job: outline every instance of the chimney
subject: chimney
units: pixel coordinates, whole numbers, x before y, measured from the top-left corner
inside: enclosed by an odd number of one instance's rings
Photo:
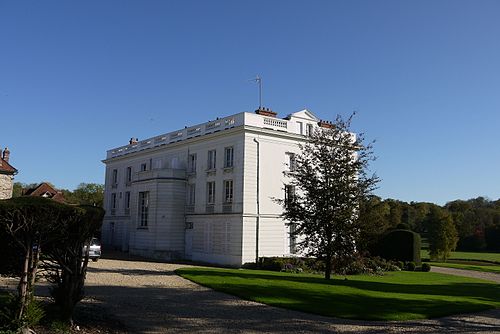
[[[277,114],[277,113],[268,108],[263,107],[259,107],[259,109],[255,110],[255,113],[264,116],[272,117],[276,118]]]
[[[132,137],[129,142],[129,145],[136,144],[138,143],[138,138],[136,138]]]
[[[2,157],[3,160],[7,162],[9,162],[10,152],[7,146],[4,150]]]
[[[333,128],[334,126],[331,121],[320,120],[318,123],[318,126],[324,128]]]

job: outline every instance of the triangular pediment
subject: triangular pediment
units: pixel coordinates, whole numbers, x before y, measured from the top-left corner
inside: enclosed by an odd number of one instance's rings
[[[287,118],[288,119],[297,118],[305,120],[314,121],[316,122],[320,120],[319,118],[310,111],[306,109],[290,114]]]

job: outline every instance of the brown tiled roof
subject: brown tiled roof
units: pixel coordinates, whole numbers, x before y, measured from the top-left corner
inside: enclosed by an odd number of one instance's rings
[[[17,173],[17,169],[16,169],[13,167],[7,162],[1,158],[0,159],[0,174],[11,174],[13,175]]]
[[[65,200],[61,192],[57,190],[48,183],[44,182],[34,188],[31,188],[26,190],[23,195],[28,196],[33,196],[49,198],[54,200],[58,202],[65,203]]]

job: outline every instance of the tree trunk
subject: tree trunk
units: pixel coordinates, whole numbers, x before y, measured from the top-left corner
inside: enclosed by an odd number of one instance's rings
[[[27,302],[28,286],[28,276],[30,264],[31,254],[32,251],[29,245],[26,249],[24,261],[23,270],[19,284],[18,289],[18,296],[20,304],[19,309],[17,315],[18,320],[22,319],[22,317],[27,306],[28,300]]]
[[[332,258],[329,256],[327,256],[325,260],[325,279],[329,280],[331,278],[332,264]]]

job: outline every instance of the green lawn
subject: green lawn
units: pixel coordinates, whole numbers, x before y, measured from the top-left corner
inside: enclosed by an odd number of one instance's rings
[[[481,261],[485,261],[492,262],[500,264],[500,253],[493,253],[471,252],[452,252],[450,259],[464,260]],[[422,259],[429,258],[429,254],[427,250],[422,249],[421,254]]]
[[[500,308],[500,285],[490,282],[469,278],[432,273],[412,272],[397,272],[389,273],[384,276],[367,276],[363,275],[349,276],[347,280],[342,277],[327,281],[320,276],[309,274],[294,274],[264,271],[233,269],[205,268],[183,268],[176,271],[180,275],[202,285],[243,298],[275,306],[328,316],[353,319],[380,320],[401,320],[431,318],[459,313],[472,312],[492,308]]]

